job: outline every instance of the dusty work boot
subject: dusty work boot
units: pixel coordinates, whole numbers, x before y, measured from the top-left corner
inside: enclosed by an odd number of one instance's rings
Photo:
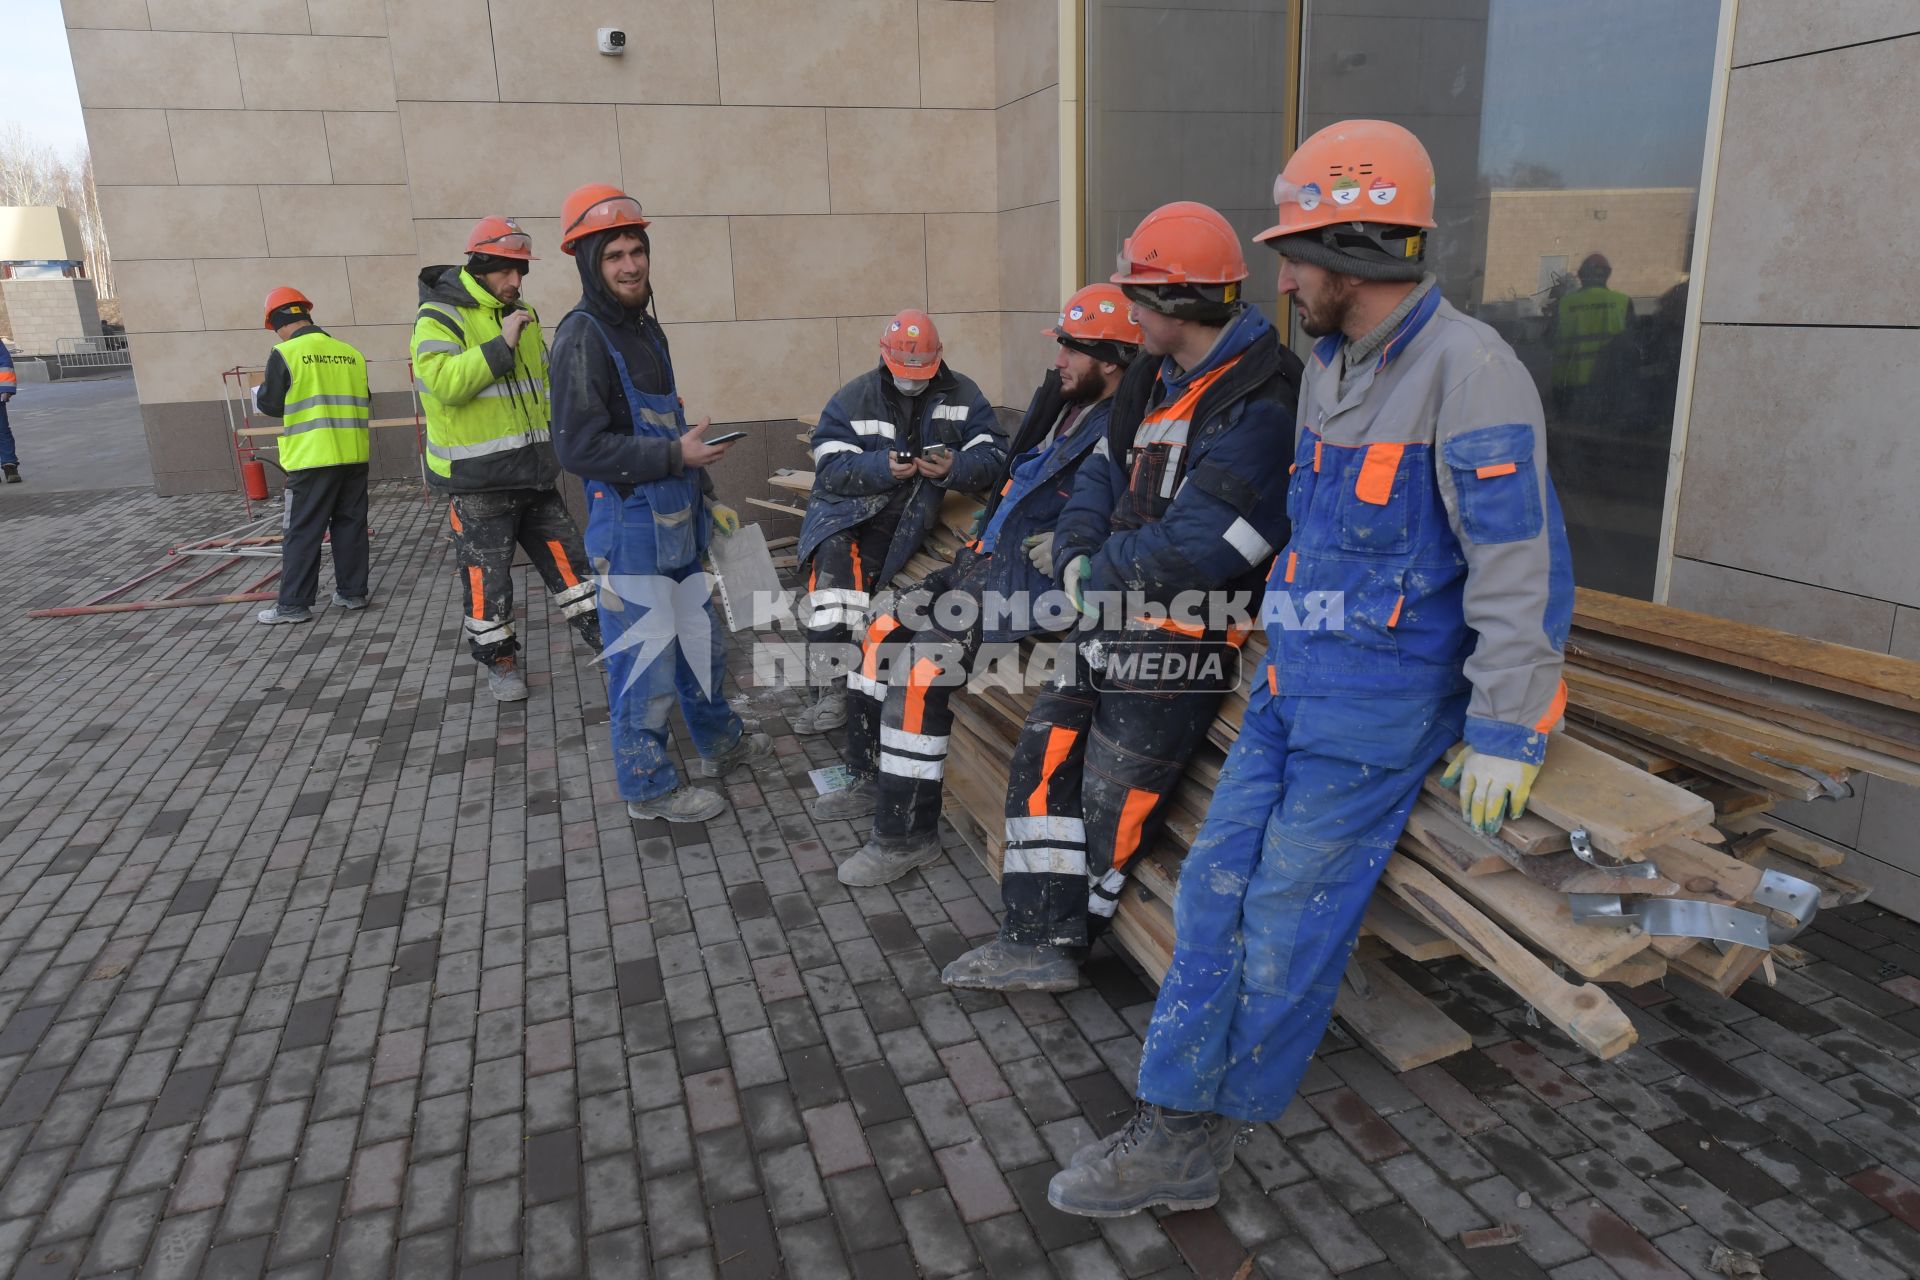
[[[288,607],[277,603],[256,614],[258,622],[265,625],[277,625],[312,622],[311,609]]]
[[[1122,1217],[1160,1204],[1174,1210],[1202,1209],[1217,1203],[1220,1195],[1219,1175],[1210,1145],[1212,1113],[1179,1111],[1140,1101],[1132,1119],[1094,1159],[1072,1163],[1049,1181],[1048,1202],[1063,1212],[1094,1218]]]
[[[726,807],[725,801],[719,794],[696,787],[689,783],[684,783],[667,794],[645,801],[628,803],[627,810],[630,817],[636,819],[662,819],[672,823],[688,823],[703,822],[719,815]]]
[[[941,979],[947,986],[970,990],[1066,992],[1080,986],[1080,964],[1074,950],[1057,946],[1025,944],[997,938],[956,958],[942,972]]]
[[[847,720],[846,693],[842,690],[827,690],[815,702],[789,718],[789,724],[796,735],[811,735],[825,733],[843,726]]]
[[[487,666],[489,688],[496,702],[514,702],[526,700],[530,693],[524,677],[519,671],[514,657],[508,656],[497,659]]]
[[[1250,1139],[1254,1128],[1253,1124],[1212,1113],[1208,1118],[1208,1144],[1216,1172],[1222,1175],[1233,1165],[1236,1150]],[[1068,1168],[1075,1168],[1102,1158],[1109,1154],[1127,1130],[1123,1127],[1105,1138],[1083,1146],[1069,1159]]]
[[[333,598],[333,604],[349,611],[355,611],[362,610],[368,607],[371,599],[367,596],[347,596],[336,592]]]
[[[0,464],[0,471],[4,471],[4,483],[11,484],[22,483],[22,477],[17,464]]]
[[[692,767],[700,776],[717,779],[744,765],[766,760],[772,756],[772,740],[766,733],[744,732],[735,744],[712,759],[701,758]]]
[[[850,786],[820,795],[811,806],[812,817],[824,821],[845,820],[872,815],[876,811],[878,803],[878,789],[876,777],[858,777]]]
[[[853,887],[872,887],[890,883],[918,868],[938,861],[945,856],[936,832],[903,841],[888,841],[876,836],[838,868],[837,877],[840,883]]]

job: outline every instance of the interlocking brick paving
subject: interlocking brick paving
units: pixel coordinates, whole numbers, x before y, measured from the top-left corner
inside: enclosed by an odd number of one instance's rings
[[[519,583],[533,697],[496,707],[464,654],[439,505],[397,486],[375,495],[375,608],[353,615],[326,606],[311,627],[259,628],[245,605],[28,621],[27,608],[82,600],[152,565],[166,546],[239,523],[236,500],[118,493],[10,494],[0,509],[0,602],[8,655],[0,699],[0,1272],[20,1275],[1045,1277],[1703,1277],[1718,1244],[1760,1257],[1769,1276],[1872,1280],[1920,1271],[1920,983],[1909,969],[1920,927],[1865,906],[1825,916],[1803,943],[1815,962],[1726,1001],[1676,983],[1631,1001],[1643,1044],[1613,1063],[1593,1063],[1494,980],[1459,963],[1397,968],[1473,1033],[1475,1050],[1398,1078],[1335,1028],[1288,1114],[1241,1149],[1214,1210],[1092,1223],[1047,1208],[1045,1179],[1083,1143],[1123,1122],[1151,993],[1120,957],[1102,953],[1085,988],[1068,996],[953,994],[937,982],[940,963],[991,929],[998,893],[955,836],[950,860],[884,889],[846,890],[831,868],[864,839],[864,824],[810,822],[806,770],[835,762],[833,744],[787,733],[791,692],[747,690],[741,706],[777,738],[777,761],[729,788],[734,808],[699,829],[629,822],[612,786],[602,678],[526,580]],[[1465,1241],[1505,1225],[1516,1242],[1472,1249]]]

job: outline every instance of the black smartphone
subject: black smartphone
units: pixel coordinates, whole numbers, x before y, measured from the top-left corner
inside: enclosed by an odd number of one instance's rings
[[[718,445],[723,444],[746,437],[748,433],[744,431],[734,431],[715,436],[703,437],[704,443],[711,445]]]

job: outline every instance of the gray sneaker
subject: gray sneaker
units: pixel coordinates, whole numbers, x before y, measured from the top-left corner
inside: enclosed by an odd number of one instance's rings
[[[1049,1181],[1048,1202],[1063,1212],[1094,1218],[1123,1217],[1159,1204],[1175,1211],[1206,1208],[1216,1203],[1220,1195],[1219,1174],[1211,1151],[1209,1121],[1216,1119],[1211,1113],[1175,1111],[1142,1101],[1126,1127],[1091,1158],[1082,1162],[1077,1159]]]
[[[358,611],[368,607],[370,600],[368,596],[347,596],[336,592],[333,598],[333,603],[338,606],[350,611]]]
[[[486,668],[489,688],[496,702],[514,702],[526,700],[529,695],[529,690],[523,675],[519,671],[515,659],[511,657],[499,658]]]
[[[726,802],[719,794],[696,787],[689,783],[683,783],[673,791],[647,801],[627,803],[629,817],[636,819],[661,819],[675,823],[689,823],[702,822],[717,816],[725,810]]]
[[[1069,949],[1055,946],[1023,944],[997,938],[956,958],[942,972],[941,981],[948,986],[968,990],[1066,992],[1074,990],[1080,985],[1080,964]]]
[[[840,883],[853,887],[872,887],[891,883],[916,869],[941,860],[945,855],[936,833],[899,843],[884,842],[877,836],[838,867],[837,877]]]
[[[853,785],[818,796],[810,807],[814,819],[826,821],[845,820],[871,815],[877,810],[878,798],[877,780],[871,776],[856,779]]]
[[[1216,1171],[1223,1175],[1233,1165],[1236,1150],[1250,1139],[1254,1126],[1249,1123],[1218,1115],[1210,1115],[1208,1123],[1208,1143]],[[1082,1147],[1069,1160],[1068,1167],[1078,1167],[1107,1155],[1126,1131],[1124,1127],[1107,1137]]]
[[[812,735],[825,733],[845,725],[847,718],[847,693],[837,689],[824,692],[815,702],[789,718],[788,722],[794,733],[800,735]]]
[[[256,615],[258,622],[265,625],[276,625],[312,622],[312,614],[310,608],[289,608],[276,603]]]
[[[693,766],[693,770],[702,777],[717,779],[744,765],[768,759],[772,754],[772,741],[768,734],[756,733],[744,733],[735,744],[712,759],[701,758]]]

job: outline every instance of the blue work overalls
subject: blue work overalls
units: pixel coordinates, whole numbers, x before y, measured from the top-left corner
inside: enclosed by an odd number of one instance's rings
[[[625,499],[610,482],[585,480],[589,511],[585,540],[587,555],[605,576],[598,596],[617,782],[623,801],[642,802],[667,794],[681,783],[667,744],[669,715],[676,694],[698,754],[711,759],[739,742],[743,723],[723,697],[724,630],[715,620],[709,595],[702,591],[696,603],[687,594],[705,584],[700,564],[710,530],[697,476],[685,473],[634,486]],[[634,431],[677,440],[687,427],[672,381],[664,395],[638,392],[623,359],[600,321],[584,312],[602,338],[630,410]],[[678,637],[705,631],[707,654],[688,654],[679,638],[665,640],[660,610],[672,611],[676,599],[681,607],[702,610],[706,625],[676,628]],[[672,586],[697,577],[702,581],[676,592]],[[704,666],[705,688],[693,665]],[[635,626],[646,628],[637,636],[628,635]]]

